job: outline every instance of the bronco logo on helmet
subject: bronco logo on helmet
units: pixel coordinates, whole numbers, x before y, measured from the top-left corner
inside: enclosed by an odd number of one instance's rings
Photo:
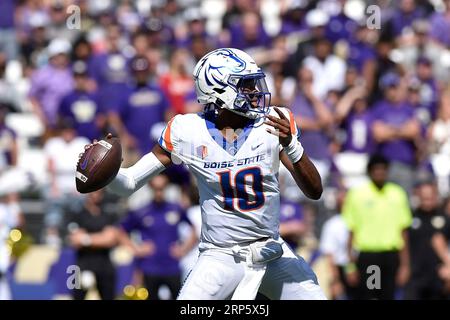
[[[265,116],[269,109],[270,97],[265,80],[265,75],[250,56],[241,50],[230,48],[222,48],[211,52],[202,58],[197,64],[194,70],[194,76],[198,101],[206,106],[212,105],[216,108],[225,108],[246,117],[253,119]]]

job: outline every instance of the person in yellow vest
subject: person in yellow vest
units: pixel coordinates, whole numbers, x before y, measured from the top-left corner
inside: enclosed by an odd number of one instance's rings
[[[349,255],[352,261],[345,267],[348,280],[353,285],[357,287],[357,299],[376,299],[391,300],[395,298],[396,289],[403,286],[408,280],[410,271],[409,256],[407,241],[407,230],[412,222],[412,216],[406,192],[398,185],[387,181],[389,163],[387,159],[380,155],[373,155],[369,160],[367,168],[369,180],[366,184],[351,189],[345,198],[342,213],[343,218],[350,231],[349,242]]]

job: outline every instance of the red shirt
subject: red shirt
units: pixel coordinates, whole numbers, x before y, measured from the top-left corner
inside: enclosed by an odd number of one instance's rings
[[[160,81],[160,85],[162,89],[165,93],[169,100],[171,106],[175,113],[180,114],[185,113],[185,96],[193,90],[194,82],[190,76],[175,76],[170,73],[161,76]]]

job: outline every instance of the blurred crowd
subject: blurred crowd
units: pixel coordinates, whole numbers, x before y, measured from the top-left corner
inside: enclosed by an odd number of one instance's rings
[[[143,274],[140,279],[153,299],[161,284],[166,284],[174,297],[195,256],[195,245],[199,231],[198,202],[193,179],[182,165],[174,167],[129,199],[118,199],[106,193],[84,196],[75,191],[74,168],[79,154],[90,140],[102,138],[109,132],[120,137],[124,152],[124,166],[131,165],[157,142],[165,123],[176,114],[202,111],[196,99],[192,76],[193,66],[204,54],[218,47],[234,47],[248,52],[264,70],[272,96],[271,104],[291,108],[301,132],[301,143],[321,174],[325,190],[321,201],[311,202],[302,196],[285,169],[279,174],[283,192],[281,234],[313,263],[321,256],[326,257],[329,274],[322,283],[331,298],[372,298],[351,287],[359,281],[354,272],[363,262],[350,263],[352,250],[348,251],[349,233],[355,240],[353,250],[360,250],[373,239],[358,239],[365,217],[356,209],[355,190],[365,184],[380,180],[374,168],[379,164],[387,170],[379,189],[388,181],[395,184],[392,208],[404,197],[407,208],[397,220],[387,216],[373,224],[383,229],[399,220],[398,232],[405,241],[393,236],[393,249],[402,253],[407,246],[409,258],[398,263],[401,273],[392,289],[397,297],[440,298],[449,296],[450,260],[448,253],[448,233],[450,212],[450,0],[402,0],[396,1],[325,0],[0,0],[0,239],[7,239],[11,228],[27,229],[27,211],[21,204],[30,197],[43,203],[44,219],[36,242],[59,247],[68,245],[79,251],[80,264],[88,265],[96,277],[101,297],[112,298],[114,267],[109,260],[109,251],[120,243],[130,247]],[[2,283],[8,264],[0,262],[0,296]],[[371,209],[380,195],[373,194],[374,200],[366,194]],[[83,298],[86,292],[77,292],[75,298]],[[372,255],[364,258],[369,266]]]

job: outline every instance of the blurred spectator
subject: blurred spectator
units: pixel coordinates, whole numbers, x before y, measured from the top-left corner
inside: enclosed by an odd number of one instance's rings
[[[49,23],[49,18],[45,13],[37,12],[32,14],[29,18],[29,39],[21,44],[21,53],[25,60],[27,67],[38,68],[44,66],[47,62],[46,49],[49,43],[49,38],[47,34],[47,27]]]
[[[400,53],[401,59],[400,63],[404,66],[406,70],[411,70],[416,67],[416,63],[419,57],[423,56],[429,58],[434,55],[433,54],[435,47],[428,36],[429,30],[429,22],[425,19],[418,19],[413,22],[411,27],[413,33],[408,36],[399,39],[399,46],[397,50]]]
[[[230,29],[231,25],[239,19],[244,13],[249,12],[259,12],[261,7],[261,0],[228,0],[227,3],[227,9],[222,19],[222,29],[225,30]]]
[[[83,196],[75,189],[75,172],[74,167],[77,162],[79,154],[83,150],[85,145],[89,144],[89,140],[83,137],[77,137],[71,120],[62,118],[58,122],[59,135],[48,140],[44,146],[44,150],[47,161],[47,167],[50,178],[49,184],[45,195],[47,204],[47,208],[44,222],[46,227],[44,239],[47,244],[58,246],[61,244],[60,231],[66,213],[70,218],[70,214],[78,213],[81,208],[83,200]]]
[[[335,2],[339,9],[338,13],[330,18],[327,24],[326,33],[327,37],[333,44],[342,39],[348,40],[353,37],[358,26],[356,21],[348,16],[348,10],[344,10],[345,5],[347,1],[345,0],[340,0]]]
[[[336,111],[335,113],[336,119],[341,125],[345,132],[345,139],[343,143],[341,151],[344,152],[352,152],[370,154],[374,152],[374,143],[371,130],[372,124],[372,119],[370,111],[368,110],[367,91],[363,86],[356,86],[349,89],[342,97],[336,107]]]
[[[170,60],[169,70],[168,73],[162,75],[159,80],[160,85],[167,97],[172,110],[176,114],[182,114],[186,113],[186,109],[185,105],[186,101],[186,96],[193,90],[194,86],[192,75],[191,75],[193,68],[189,68],[192,64],[188,51],[184,49],[177,49],[172,52]]]
[[[19,227],[23,224],[21,209],[19,205],[17,197],[11,194],[9,195],[0,197],[0,300],[11,300],[11,294],[8,282],[9,282],[6,276],[11,259],[11,249],[7,241],[10,236],[10,230]]]
[[[282,198],[280,205],[280,222],[279,231],[280,235],[292,249],[295,252],[297,249],[302,236],[305,232],[306,227],[303,221],[304,220],[302,206],[297,202],[289,201]]]
[[[81,61],[84,62],[87,68],[88,73],[89,77],[94,78],[95,74],[93,73],[94,69],[93,52],[92,47],[90,43],[87,39],[85,35],[81,35],[81,36],[77,38],[73,45],[71,57],[72,64],[77,61]]]
[[[135,56],[130,63],[134,82],[122,88],[120,94],[119,107],[111,114],[111,123],[121,137],[123,142],[131,151],[142,155],[150,151],[156,141],[151,138],[151,130],[154,125],[168,119],[165,113],[170,111],[168,101],[165,95],[159,86],[150,80],[152,75],[150,63],[147,58],[140,56]],[[131,159],[134,156],[130,155]]]
[[[330,42],[325,38],[321,38],[315,40],[314,47],[314,54],[305,58],[303,62],[303,67],[308,68],[313,74],[313,93],[320,99],[324,99],[330,90],[342,90],[344,87],[346,68],[345,62],[343,60],[332,53],[332,47]],[[330,77],[331,73],[334,77]]]
[[[281,27],[280,34],[285,35],[295,33],[301,33],[306,31],[307,27],[305,21],[305,17],[307,13],[308,0],[294,0],[289,3],[286,11],[281,17],[282,23]]]
[[[446,198],[443,202],[443,207],[444,213],[446,216],[446,217],[450,219],[450,197]]]
[[[222,44],[222,46],[229,46],[231,47],[249,51],[255,51],[259,49],[264,49],[269,46],[270,42],[270,38],[266,32],[262,24],[261,19],[258,13],[249,11],[242,14],[239,21],[234,24],[230,26],[230,44]]]
[[[393,73],[397,72],[398,66],[393,60],[391,56],[392,51],[394,46],[391,40],[385,36],[382,33],[379,38],[376,44],[376,67],[374,85],[373,91],[371,93],[369,102],[376,102],[384,98],[384,89],[382,85],[381,78],[385,75],[389,73]]]
[[[350,232],[349,241],[349,256],[353,262],[346,266],[347,276],[350,285],[358,284],[357,299],[383,299],[394,300],[397,286],[402,287],[409,278],[410,263],[409,259],[407,229],[411,224],[412,219],[407,195],[401,187],[387,181],[389,164],[387,159],[379,155],[375,155],[370,158],[367,168],[370,181],[364,185],[350,189],[344,201],[342,212],[342,216]],[[373,289],[368,287],[368,279],[374,272],[367,268],[373,265],[378,266],[378,277],[379,288]],[[359,253],[355,260],[352,249]]]
[[[0,196],[8,195],[14,193],[20,193],[35,185],[34,176],[28,171],[18,167],[19,151],[19,145],[16,132],[6,126],[6,118],[10,111],[8,107],[0,102]]]
[[[411,277],[405,289],[405,294],[404,298],[408,300],[416,300],[441,299],[445,297],[443,294],[443,283],[438,274],[439,259],[432,247],[432,237],[446,228],[449,221],[445,217],[443,210],[440,207],[439,198],[436,185],[432,182],[422,182],[416,189],[419,203],[417,208],[414,212],[411,227],[409,230],[409,245],[411,265]]]
[[[415,117],[414,109],[404,99],[399,75],[392,73],[387,73],[381,80],[381,86],[384,90],[384,99],[373,106],[373,123],[372,132],[378,148],[379,152],[385,156],[390,162],[389,179],[399,184],[409,192],[411,191],[414,181],[414,177],[413,173],[416,165],[416,144],[420,137],[420,125],[418,121]]]
[[[73,28],[67,28],[67,19],[68,15],[66,13],[67,5],[66,7],[67,1],[61,0],[50,0],[49,16],[51,22],[48,28],[48,33],[49,39],[61,38],[69,41],[72,43],[78,37],[80,30]]]
[[[206,30],[206,17],[201,13],[201,8],[196,7],[192,7],[185,10],[183,17],[186,22],[185,27],[180,33],[180,27],[178,30],[178,38],[177,43],[179,47],[188,49],[192,47],[194,40],[199,38],[204,40],[209,46],[215,46],[216,42],[213,38],[209,36]]]
[[[116,12],[117,21],[127,32],[132,33],[138,28],[141,23],[141,19],[137,12],[136,7],[133,2],[135,2],[130,0],[125,0],[120,3],[117,7]]]
[[[212,46],[202,37],[197,36],[192,39],[190,50],[190,51],[195,62],[197,62],[205,55],[209,52],[216,48]]]
[[[450,236],[450,220],[448,216],[448,210],[444,226],[441,220],[440,223],[441,229],[433,235],[432,242],[432,246],[436,254],[439,258],[438,274],[443,284],[443,295],[447,300],[450,296]],[[446,205],[448,209],[449,204],[448,199]]]
[[[430,18],[430,31],[429,35],[431,38],[442,46],[446,47],[450,46],[450,35],[448,31],[450,28],[450,0],[444,0],[445,10],[444,12],[437,12],[433,14]]]
[[[296,50],[291,54],[287,61],[284,72],[288,76],[296,77],[297,75],[298,68],[303,64],[303,60],[308,56],[312,56],[314,53],[314,46],[317,40],[325,37],[325,33],[326,31],[325,27],[328,23],[329,19],[328,15],[323,11],[319,9],[315,9],[308,12],[305,18],[306,23],[308,27],[308,31],[306,36],[299,39]]]
[[[54,128],[57,122],[59,104],[62,98],[72,90],[73,86],[73,80],[69,65],[69,54],[71,46],[68,41],[61,39],[54,39],[47,48],[49,59],[48,65],[43,66],[33,73],[31,80],[31,85],[29,93],[29,97],[35,112],[46,127],[50,128]]]
[[[308,155],[315,164],[318,169],[323,181],[326,181],[330,167],[330,153],[328,148],[329,140],[327,133],[333,124],[333,118],[331,112],[327,107],[313,92],[313,74],[309,69],[301,68],[298,74],[298,82],[296,94],[291,106],[292,111],[296,121],[301,130],[302,143],[306,150],[308,150]]]
[[[75,83],[74,90],[64,97],[60,104],[58,112],[59,116],[66,119],[70,119],[74,125],[77,135],[85,137],[90,140],[92,140],[100,138],[106,125],[106,116],[99,104],[97,98],[92,92],[92,81],[88,76],[88,67],[84,61],[79,60],[74,62],[72,69],[74,81]]]
[[[8,168],[16,166],[18,161],[18,147],[15,132],[7,127],[6,127],[5,123],[5,119],[9,111],[7,107],[0,102],[0,173],[8,169]]]
[[[44,3],[40,0],[29,0],[25,1],[19,6],[17,8],[15,20],[15,24],[17,28],[19,41],[20,42],[24,43],[30,40],[31,36],[30,31],[33,27],[36,18],[39,17],[39,21],[45,21],[46,25],[50,22],[50,18],[48,12],[48,3]]]
[[[437,119],[429,126],[427,135],[429,143],[428,152],[431,153],[431,160],[440,181],[439,186],[440,192],[447,195],[450,190],[450,91],[447,90],[441,95],[438,115]]]
[[[133,47],[135,51],[135,55],[141,56],[145,56],[148,52],[150,48],[150,43],[148,35],[148,32],[144,29],[140,29],[131,35],[131,44]]]
[[[90,284],[91,277],[95,278],[95,283],[101,299],[106,300],[111,300],[115,298],[115,287],[116,281],[115,268],[110,258],[111,249],[118,243],[118,232],[113,217],[106,214],[102,206],[104,192],[101,190],[89,194],[86,198],[82,210],[70,219],[69,228],[69,243],[76,251],[76,264],[80,269],[80,282],[81,288],[74,289],[73,296],[75,300],[84,300]]]
[[[417,61],[417,77],[420,82],[420,101],[422,105],[426,108],[429,114],[429,119],[434,120],[437,115],[437,109],[438,97],[440,92],[438,84],[434,77],[433,72],[433,66],[431,60],[425,57],[419,57]]]
[[[292,98],[296,87],[296,82],[295,78],[285,76],[283,68],[288,58],[288,54],[286,49],[286,37],[280,36],[273,39],[272,46],[273,47],[268,53],[268,58],[269,60],[268,65],[265,71],[266,77],[266,81],[268,88],[271,93],[271,104],[277,106],[287,106]]]
[[[6,68],[7,66],[6,55],[0,51],[0,105],[9,109],[9,111],[21,111],[23,108],[23,98],[21,94],[17,89],[15,84],[10,82],[6,78]]]
[[[4,0],[0,2],[0,52],[5,52],[8,60],[15,59],[17,58],[18,51],[17,44],[15,25],[14,19],[16,6],[16,1],[12,0]]]
[[[186,216],[185,211],[177,204],[166,202],[164,193],[169,181],[165,175],[159,175],[150,181],[150,186],[153,192],[153,201],[139,209],[129,212],[121,224],[122,230],[121,234],[122,242],[128,245],[133,251],[136,257],[137,268],[143,273],[144,279],[144,284],[148,291],[150,300],[159,300],[158,292],[161,286],[165,285],[169,287],[171,294],[171,299],[176,299],[181,286],[181,272],[179,263],[179,259],[186,255],[193,247],[197,242],[197,237],[194,229],[192,229],[192,235],[183,243],[179,244],[178,225],[183,221],[190,223]],[[127,235],[137,230],[140,234],[138,243],[133,242],[129,235]]]
[[[370,42],[371,38],[371,31],[366,26],[366,21],[364,20],[359,23],[358,27],[355,31],[354,37],[348,40],[348,49],[347,64],[356,68],[357,72],[361,76],[365,86],[369,91],[373,90],[376,64],[376,53]]]
[[[147,31],[149,37],[150,45],[153,48],[164,49],[175,45],[175,31],[174,18],[177,15],[171,16],[166,14],[162,3],[156,4],[151,6],[151,13],[146,22],[145,23],[145,27]],[[175,1],[171,1],[172,3]],[[169,3],[166,4],[170,5]]]
[[[450,90],[447,90],[442,94],[440,102],[440,106],[439,110],[438,117],[432,124],[429,128],[430,141],[432,145],[431,148],[431,152],[435,153],[444,154],[450,157]]]
[[[386,28],[390,28],[391,36],[396,38],[409,30],[406,30],[411,27],[414,21],[424,17],[425,13],[422,7],[417,6],[416,0],[400,0],[391,17]]]
[[[128,65],[129,59],[122,51],[124,46],[122,33],[120,27],[114,23],[106,27],[106,52],[101,51],[93,56],[90,66],[89,74],[92,74],[99,90],[100,102],[105,110],[113,110],[118,107],[117,102],[120,98],[120,94],[124,86],[129,80],[129,70]]]
[[[346,266],[349,264],[350,260],[348,256],[348,249],[349,231],[341,215],[342,206],[346,195],[346,190],[340,189],[336,195],[336,204],[337,214],[328,219],[323,226],[320,241],[320,252],[326,256],[328,264],[330,268],[331,278],[329,285],[329,289],[332,299],[340,300],[344,299],[353,300],[355,297],[355,286],[350,285],[347,280],[346,273]]]
[[[422,101],[420,89],[421,89],[421,83],[419,79],[414,77],[408,80],[408,91],[407,102],[411,105],[414,110],[415,116],[418,120],[420,122],[421,128],[425,129],[432,121],[431,116],[430,110],[424,102]],[[424,131],[426,130],[421,130]]]

